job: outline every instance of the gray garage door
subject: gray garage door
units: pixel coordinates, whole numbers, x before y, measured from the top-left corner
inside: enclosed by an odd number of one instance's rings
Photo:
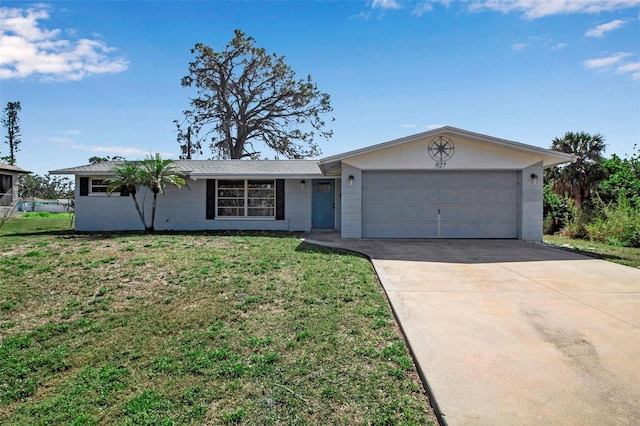
[[[478,172],[438,171],[436,172],[363,172],[362,183],[362,215],[363,237],[368,238],[517,238],[518,215],[517,210],[517,173],[513,171],[499,172]]]

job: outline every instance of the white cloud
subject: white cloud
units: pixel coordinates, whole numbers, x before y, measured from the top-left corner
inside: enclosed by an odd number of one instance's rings
[[[371,4],[372,9],[377,9],[377,8],[386,10],[389,9],[401,9],[402,7],[397,0],[373,0]]]
[[[349,19],[357,19],[368,20],[370,17],[371,19],[371,12],[367,11],[363,11],[355,15],[350,16]]]
[[[640,0],[463,0],[458,2],[465,9],[471,12],[478,12],[489,11],[505,13],[519,13],[525,18],[531,20],[557,15],[580,14],[594,14],[632,8],[640,6]],[[402,9],[411,3],[414,7],[409,7],[412,15],[420,17],[434,9],[434,5],[438,4],[448,8],[454,2],[450,0],[420,0],[416,1],[396,0],[372,0],[366,4],[372,9],[389,10]],[[368,19],[370,15],[363,13],[355,17]]]
[[[514,43],[512,46],[512,50],[517,51],[523,50],[524,49],[528,47],[532,43]]]
[[[631,73],[632,80],[636,80],[640,79],[640,62],[634,62],[624,65],[623,65],[617,68],[616,73],[617,74],[622,74]]]
[[[632,80],[636,80],[640,79],[640,62],[628,62],[624,60],[633,55],[627,52],[619,52],[606,57],[590,59],[587,60],[583,63],[586,69],[612,71],[615,67],[615,74],[630,74]]]
[[[606,33],[612,31],[621,27],[627,23],[623,20],[617,19],[610,22],[603,24],[597,26],[586,31],[585,36],[592,37],[600,38]]]
[[[589,59],[584,61],[585,68],[590,69],[594,69],[606,67],[617,64],[618,63],[625,58],[626,58],[632,55],[626,52],[619,52],[607,57]]]
[[[66,146],[75,142],[74,139],[62,137],[46,137],[36,136],[33,140],[39,144],[48,144]]]
[[[152,153],[152,150],[148,149],[147,150],[133,147],[91,145],[91,146],[75,144],[71,148],[78,150],[86,151],[94,153],[99,153],[123,156],[124,157],[139,157],[141,158]],[[162,152],[159,154],[164,157],[171,157],[176,156],[172,153]]]
[[[91,152],[100,153],[105,153],[123,155],[144,155],[148,152],[142,149],[129,147],[107,146],[90,146],[77,144],[72,146],[72,149]]]
[[[412,15],[417,17],[421,17],[422,16],[426,13],[430,12],[433,10],[433,6],[431,3],[423,2],[419,2],[421,3],[417,3],[411,12]]]
[[[25,9],[0,7],[0,52],[0,79],[23,78],[36,75],[46,80],[70,80],[77,81],[91,74],[113,73],[125,71],[128,67],[128,62],[121,57],[114,57],[115,49],[100,40],[82,38],[77,40],[60,39],[61,29],[50,30],[39,27],[39,21],[49,19],[49,12],[45,5],[37,5],[32,8]],[[66,36],[73,36],[76,30],[65,30]]]
[[[522,13],[525,18],[530,19],[536,19],[548,16],[567,14],[575,14],[582,13],[593,14],[610,11],[635,7],[640,5],[640,0],[481,0],[473,0],[469,6],[469,10],[474,11],[480,11],[487,10],[505,13],[515,12]]]
[[[62,146],[66,148],[76,143],[75,136],[78,136],[82,134],[81,130],[72,129],[70,130],[60,131],[56,131],[55,134],[61,136],[35,136],[33,141],[39,144],[54,145],[58,145]]]
[[[415,128],[418,127],[414,124],[401,124],[400,127],[403,128]]]
[[[552,50],[561,50],[567,47],[567,43],[554,43],[553,38],[547,35],[540,36],[536,36],[530,37],[527,42],[514,43],[511,47],[513,51],[520,51],[530,47],[536,47],[549,48]]]

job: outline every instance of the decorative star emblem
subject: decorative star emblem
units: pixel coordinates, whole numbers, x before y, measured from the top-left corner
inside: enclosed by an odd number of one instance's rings
[[[428,147],[428,151],[429,155],[434,161],[439,162],[444,162],[449,160],[453,156],[455,149],[454,145],[452,140],[447,137],[443,136],[437,136],[431,140]]]

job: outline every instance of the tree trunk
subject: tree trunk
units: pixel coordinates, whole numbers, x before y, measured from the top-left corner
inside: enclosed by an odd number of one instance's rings
[[[150,232],[154,232],[155,228],[154,227],[155,218],[157,201],[157,192],[154,191],[153,193],[152,212],[151,225],[146,229]]]
[[[583,199],[582,195],[582,191],[579,189],[574,195],[574,203],[575,207],[579,210],[582,210],[582,199]]]
[[[141,210],[137,201],[137,199],[135,195],[135,192],[130,192],[131,197],[132,196],[135,206],[137,212],[142,222],[145,229],[147,229],[147,227],[143,212]]]

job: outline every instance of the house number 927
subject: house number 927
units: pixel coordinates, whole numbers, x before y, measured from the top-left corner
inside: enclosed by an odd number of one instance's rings
[[[445,168],[447,163],[445,162],[436,162],[435,164],[436,168],[441,169]]]

